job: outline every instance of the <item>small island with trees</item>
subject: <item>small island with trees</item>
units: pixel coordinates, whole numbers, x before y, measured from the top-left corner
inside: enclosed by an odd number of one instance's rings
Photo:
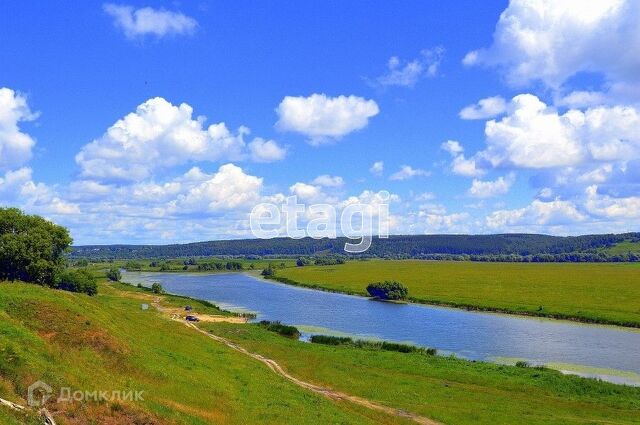
[[[406,299],[408,295],[408,290],[402,283],[395,281],[385,281],[383,282],[375,282],[368,285],[366,289],[370,296],[377,300],[390,301],[401,301]]]

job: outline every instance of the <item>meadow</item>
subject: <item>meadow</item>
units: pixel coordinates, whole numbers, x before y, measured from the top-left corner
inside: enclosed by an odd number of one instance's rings
[[[297,377],[341,391],[431,418],[446,424],[474,424],[519,423],[536,424],[635,423],[640,414],[640,388],[625,387],[572,376],[565,376],[556,371],[539,368],[506,366],[417,353],[402,353],[345,346],[330,346],[301,342],[267,331],[256,325],[240,325],[217,323],[202,326],[215,334],[223,336],[254,352],[275,360]]]
[[[590,322],[640,327],[640,263],[508,263],[396,260],[371,260],[366,261],[351,261],[341,265],[292,267],[277,271],[277,278],[287,283],[359,295],[367,295],[365,288],[369,283],[395,279],[408,287],[410,301],[466,308],[569,319]]]

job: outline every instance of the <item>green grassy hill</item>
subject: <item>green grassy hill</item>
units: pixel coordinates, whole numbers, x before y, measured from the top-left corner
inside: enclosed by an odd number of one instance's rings
[[[337,404],[323,397],[304,390],[276,376],[266,367],[163,316],[154,309],[142,310],[141,303],[149,302],[148,295],[138,290],[121,291],[105,284],[100,286],[100,294],[95,297],[48,289],[36,285],[1,283],[0,291],[0,397],[24,405],[28,386],[38,380],[46,381],[57,393],[62,386],[80,390],[143,391],[144,402],[51,403],[49,407],[59,423],[143,424],[282,423],[397,423],[396,419],[356,406]],[[0,406],[0,423],[11,423],[11,416],[20,423],[23,419]]]
[[[610,247],[600,249],[607,254],[614,255],[630,253],[640,253],[640,241],[624,240],[626,241],[619,242]]]

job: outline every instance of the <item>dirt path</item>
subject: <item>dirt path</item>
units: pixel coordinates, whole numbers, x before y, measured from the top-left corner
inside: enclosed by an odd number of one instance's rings
[[[440,425],[440,423],[428,418],[405,411],[378,404],[369,400],[356,396],[336,391],[301,380],[291,375],[287,372],[275,361],[258,354],[250,352],[244,348],[222,337],[207,332],[190,323],[185,324],[210,338],[222,343],[231,348],[257,360],[265,364],[274,372],[301,387],[335,400],[347,401],[394,416],[410,419],[418,423],[426,425]]]
[[[259,354],[250,352],[243,347],[225,338],[210,333],[201,329],[192,323],[183,320],[173,315],[171,319],[182,323],[198,332],[235,350],[263,363],[274,372],[300,387],[322,395],[334,400],[351,402],[363,406],[367,408],[385,413],[389,415],[409,419],[424,425],[441,425],[440,423],[431,419],[406,411],[385,406],[360,397],[336,391],[301,380],[291,375],[287,372],[275,361]],[[170,313],[170,309],[160,306],[160,298],[155,298],[151,304],[159,311],[165,313]]]

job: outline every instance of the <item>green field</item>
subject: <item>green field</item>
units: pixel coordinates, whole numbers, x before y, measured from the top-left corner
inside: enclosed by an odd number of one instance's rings
[[[640,263],[510,263],[459,262],[407,260],[372,260],[368,261],[352,261],[336,266],[306,266],[278,270],[277,276],[301,285],[354,294],[366,295],[365,289],[368,283],[386,280],[397,280],[409,288],[409,295],[412,301],[509,312],[633,326],[640,326]]]
[[[25,405],[26,387],[40,378],[57,389],[66,386],[83,390],[144,390],[144,401],[48,403],[59,424],[93,423],[180,424],[270,423],[275,424],[334,423],[338,424],[411,423],[406,419],[392,416],[344,401],[334,401],[299,387],[275,374],[263,364],[169,318],[152,308],[143,311],[140,304],[153,298],[148,291],[120,284],[100,284],[99,296],[93,297],[49,289],[30,284],[0,283],[0,397]],[[458,424],[529,423],[591,423],[632,424],[640,414],[640,389],[562,375],[555,371],[471,362],[452,358],[312,344],[286,338],[253,324],[201,323],[200,327],[234,341],[250,351],[274,359],[295,377],[387,406],[401,409],[446,423]],[[0,424],[37,423],[35,419],[0,407]],[[186,301],[178,297],[160,296],[163,307],[180,306]],[[222,314],[213,307],[188,300],[198,312]]]

